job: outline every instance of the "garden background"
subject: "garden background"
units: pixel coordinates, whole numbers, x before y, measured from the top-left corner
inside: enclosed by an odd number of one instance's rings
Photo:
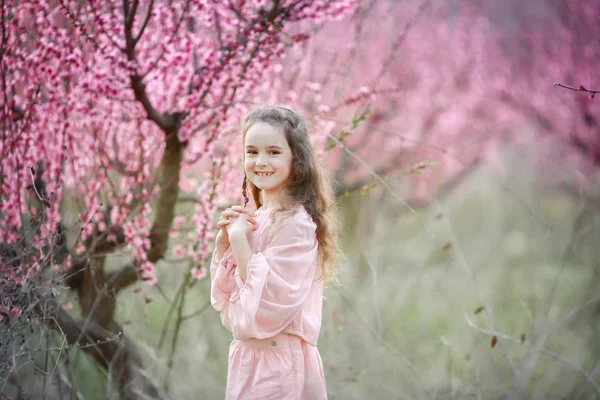
[[[227,0],[2,0],[0,68],[2,121],[0,151],[0,398],[44,399],[218,399],[224,396],[228,347],[232,338],[210,305],[208,269],[220,211],[241,201],[241,117],[252,108],[273,103],[291,106],[307,118],[313,143],[332,176],[341,227],[340,283],[326,287],[320,345],[330,399],[600,399],[600,277],[600,138],[598,101],[600,53],[600,1],[552,0]]]

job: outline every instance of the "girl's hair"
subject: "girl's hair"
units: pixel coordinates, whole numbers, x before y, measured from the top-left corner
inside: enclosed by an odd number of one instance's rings
[[[338,228],[335,213],[335,204],[333,191],[325,170],[316,156],[309,139],[307,126],[303,117],[296,112],[288,108],[280,106],[264,106],[250,112],[243,118],[242,130],[243,134],[242,143],[244,143],[247,131],[255,122],[260,121],[282,129],[292,153],[292,167],[287,186],[287,195],[282,200],[282,211],[292,211],[295,205],[302,205],[312,218],[317,227],[316,232],[319,245],[319,258],[323,272],[321,278],[328,280],[337,278],[337,267],[336,262],[338,250],[337,239]],[[256,206],[261,207],[260,189],[248,180],[244,171],[242,190],[244,204],[248,202],[247,189],[249,186]]]

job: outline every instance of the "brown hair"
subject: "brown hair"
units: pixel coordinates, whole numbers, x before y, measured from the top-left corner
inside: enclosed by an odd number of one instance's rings
[[[309,140],[308,131],[304,118],[296,112],[288,108],[280,106],[265,106],[254,110],[247,114],[243,120],[242,129],[243,135],[242,140],[244,144],[247,131],[255,122],[260,121],[282,128],[288,144],[292,153],[292,167],[287,186],[287,197],[282,205],[283,211],[290,211],[297,205],[302,205],[311,217],[316,225],[316,233],[319,246],[319,258],[323,272],[322,276],[326,281],[337,277],[337,267],[336,262],[338,249],[337,240],[338,223],[335,214],[335,204],[333,190],[326,175],[326,171],[320,163]],[[261,207],[260,189],[248,180],[244,171],[244,177],[242,185],[242,191],[245,205],[248,201],[247,190],[249,186],[254,201],[257,207]]]

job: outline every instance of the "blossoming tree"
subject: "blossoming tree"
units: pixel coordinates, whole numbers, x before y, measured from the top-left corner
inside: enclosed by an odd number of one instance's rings
[[[100,365],[110,373],[113,384],[128,398],[159,395],[156,386],[142,371],[141,359],[115,319],[116,298],[120,291],[141,279],[149,284],[156,283],[155,264],[165,256],[169,235],[176,234],[175,207],[180,197],[180,178],[185,167],[206,160],[207,177],[196,190],[193,239],[183,253],[191,260],[186,279],[190,281],[204,274],[200,267],[208,257],[215,229],[214,216],[218,203],[239,195],[239,186],[223,180],[230,147],[215,147],[221,135],[239,124],[241,113],[248,108],[242,102],[252,99],[261,80],[272,71],[272,60],[306,39],[301,23],[340,18],[354,7],[353,1],[240,0],[219,2],[207,0],[165,1],[144,0],[100,1],[51,0],[33,1],[7,0],[2,2],[2,51],[0,55],[2,82],[2,138],[0,142],[0,242],[2,246],[2,312],[0,316],[7,323],[22,313],[34,315],[63,334],[69,345],[79,345]],[[83,320],[76,320],[52,300],[53,271],[65,276],[68,285],[77,295]],[[127,247],[133,256],[130,264],[109,273],[106,256]]]
[[[324,24],[313,32],[313,39],[292,50],[279,71],[271,76],[270,87],[278,88],[272,100],[283,99],[300,104],[314,120],[318,130],[335,135],[381,174],[398,176],[403,170],[418,171],[432,158],[439,166],[425,174],[404,179],[410,182],[412,199],[426,200],[436,188],[452,187],[474,167],[496,156],[498,147],[510,143],[553,142],[559,146],[566,165],[581,170],[587,179],[597,174],[600,140],[597,123],[597,100],[590,101],[592,92],[577,93],[557,88],[554,82],[591,90],[600,88],[600,80],[594,68],[600,60],[595,38],[599,32],[596,22],[600,8],[596,4],[565,0],[554,2],[533,1],[524,5],[517,1],[434,2],[427,0],[408,2],[382,1],[363,1],[349,21]],[[330,154],[336,160],[340,194],[349,189],[358,188],[374,180],[369,170],[339,147]],[[363,122],[354,127],[350,121],[367,110],[371,111]]]

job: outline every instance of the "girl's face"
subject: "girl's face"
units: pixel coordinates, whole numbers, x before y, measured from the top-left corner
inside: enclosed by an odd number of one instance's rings
[[[251,126],[246,133],[244,142],[245,157],[244,166],[246,175],[251,182],[265,193],[276,194],[286,187],[286,183],[291,174],[292,160],[292,153],[286,139],[282,128],[274,126],[262,121],[256,121]]]

